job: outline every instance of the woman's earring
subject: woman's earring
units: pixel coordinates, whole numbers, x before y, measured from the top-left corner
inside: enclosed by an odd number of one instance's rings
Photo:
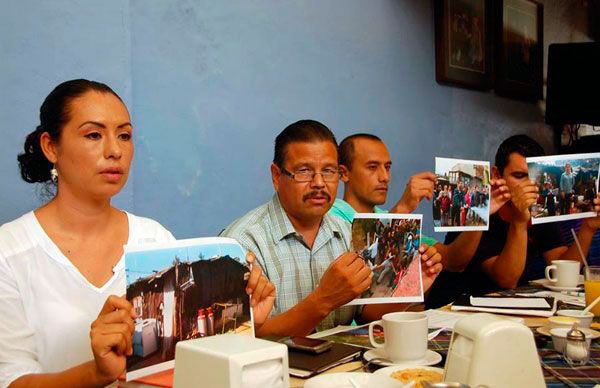
[[[57,183],[58,177],[58,172],[56,168],[54,166],[50,171],[51,178],[52,182]]]

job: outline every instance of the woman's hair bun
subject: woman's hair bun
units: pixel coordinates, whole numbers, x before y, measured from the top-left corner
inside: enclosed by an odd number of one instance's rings
[[[50,171],[52,167],[52,163],[50,163],[42,151],[40,143],[40,138],[44,131],[40,125],[34,131],[29,134],[26,138],[24,146],[24,153],[18,155],[17,159],[18,159],[22,179],[29,183],[41,183],[51,181],[51,176]]]

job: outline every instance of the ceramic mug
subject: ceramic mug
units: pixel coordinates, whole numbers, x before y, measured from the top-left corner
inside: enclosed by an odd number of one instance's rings
[[[569,260],[554,260],[551,265],[546,267],[545,272],[545,277],[553,286],[569,288],[577,287],[579,281],[580,265],[579,261]],[[554,272],[554,276],[552,276],[552,272]]]
[[[383,348],[388,358],[395,363],[422,359],[426,356],[428,335],[428,321],[427,317],[424,313],[414,312],[399,312],[384,314],[382,319],[377,321],[371,322],[369,326],[369,338],[371,345],[377,348]],[[382,326],[384,333],[385,341],[383,344],[375,341],[373,334],[373,330],[375,326]]]

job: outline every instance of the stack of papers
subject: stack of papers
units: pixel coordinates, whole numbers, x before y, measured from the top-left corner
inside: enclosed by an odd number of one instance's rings
[[[434,309],[423,312],[428,316],[428,327],[431,329],[441,329],[439,328],[453,329],[456,322],[460,319],[470,314],[452,312]]]

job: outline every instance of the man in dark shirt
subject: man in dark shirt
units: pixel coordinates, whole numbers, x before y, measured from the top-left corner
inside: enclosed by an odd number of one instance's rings
[[[516,135],[505,140],[498,149],[492,173],[496,179],[501,178],[505,180],[510,192],[510,199],[490,219],[489,231],[483,233],[478,247],[474,254],[460,259],[464,268],[463,272],[442,272],[432,286],[427,302],[427,307],[434,308],[449,303],[462,293],[475,294],[487,293],[501,289],[511,289],[530,280],[543,277],[543,268],[553,260],[562,259],[579,260],[579,255],[575,246],[567,247],[562,240],[557,224],[543,224],[531,226],[529,208],[538,199],[538,189],[534,181],[529,180],[526,157],[539,156],[544,154],[542,147],[527,135]],[[583,251],[587,255],[594,233],[600,226],[600,216],[584,219],[578,235]],[[446,245],[458,237],[458,233],[449,233],[446,237]],[[600,197],[595,197],[594,202],[594,211],[600,212]]]

